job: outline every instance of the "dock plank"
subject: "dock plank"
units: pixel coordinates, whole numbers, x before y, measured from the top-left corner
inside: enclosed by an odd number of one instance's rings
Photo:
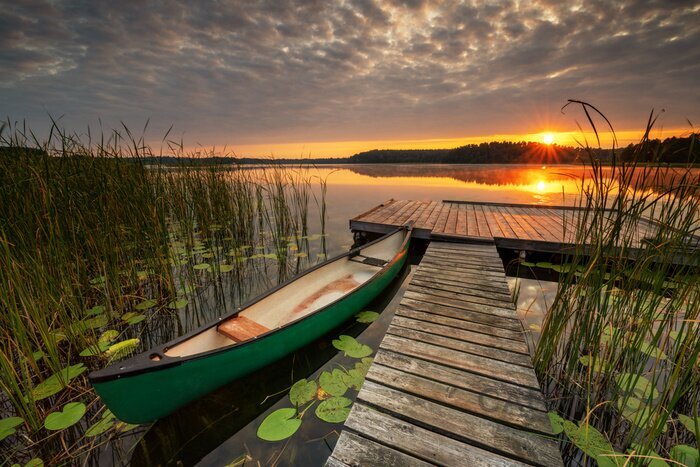
[[[517,316],[498,251],[494,244],[457,244],[432,241],[413,275],[371,365],[364,384],[345,424],[346,429],[326,465],[332,466],[359,465],[526,465],[562,465],[557,443],[554,439],[521,324]],[[466,215],[472,213],[476,222],[486,222],[486,212],[479,207],[480,216],[458,203],[424,208],[418,218],[438,216],[436,222],[449,231],[464,232],[472,218]]]

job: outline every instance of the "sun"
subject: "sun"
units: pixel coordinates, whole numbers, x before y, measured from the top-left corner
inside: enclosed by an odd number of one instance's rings
[[[544,133],[542,136],[542,140],[544,144],[550,145],[553,144],[555,139],[554,134],[550,133]]]

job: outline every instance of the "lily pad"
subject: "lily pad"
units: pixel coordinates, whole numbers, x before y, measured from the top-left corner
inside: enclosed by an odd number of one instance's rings
[[[37,362],[43,358],[44,358],[45,354],[43,351],[40,350],[38,351],[33,352],[31,357],[34,362]]]
[[[612,445],[602,433],[592,426],[584,422],[578,426],[571,422],[564,420],[563,426],[568,438],[580,449],[586,454],[598,461],[599,465],[616,465],[613,459],[610,455],[614,453]]]
[[[641,399],[647,399],[651,396],[652,399],[656,399],[659,395],[658,391],[648,379],[643,376],[630,373],[622,373],[616,377],[616,381],[619,387],[624,391],[628,393],[632,392],[637,397]]]
[[[137,310],[141,311],[146,310],[152,308],[158,304],[157,300],[153,299],[148,299],[142,301],[134,306],[134,309]]]
[[[683,414],[679,414],[678,417],[679,421],[683,424],[683,426],[691,432],[698,438],[698,433],[695,426],[700,425],[700,417],[696,417],[692,418]]]
[[[298,252],[300,253],[296,253],[295,256],[297,258],[304,258],[308,257],[308,254],[304,252]]]
[[[94,317],[86,319],[81,322],[86,328],[91,329],[96,329],[105,326],[109,321],[109,317],[106,315],[99,315]]]
[[[103,414],[100,420],[95,423],[88,428],[85,433],[85,437],[92,437],[97,436],[105,432],[115,425],[115,417],[110,410],[106,410]]]
[[[667,358],[666,354],[662,350],[657,347],[645,342],[642,342],[637,349],[641,352],[654,358],[658,360],[666,360]]]
[[[44,426],[47,430],[58,431],[65,429],[79,422],[85,413],[86,411],[86,406],[81,402],[72,402],[65,405],[61,411],[50,413],[46,418],[44,422]]]
[[[331,373],[327,371],[322,372],[319,378],[319,383],[322,389],[327,393],[333,396],[343,396],[348,388],[344,380],[344,371],[336,369]]]
[[[633,425],[640,428],[646,426],[652,417],[653,413],[650,407],[646,405],[643,401],[635,397],[629,396],[623,404],[623,399],[618,400],[618,405],[623,417]]]
[[[234,267],[233,265],[227,264],[220,264],[219,267],[219,271],[222,273],[227,273],[233,271]]]
[[[522,261],[521,263],[520,261],[520,265],[524,267],[536,267],[536,263],[526,261]]]
[[[315,412],[318,418],[329,423],[341,423],[345,421],[350,411],[350,407],[353,401],[345,397],[332,397],[323,401],[316,407]]]
[[[0,420],[0,442],[9,436],[10,436],[16,432],[16,427],[24,423],[23,419],[19,417],[8,417]]]
[[[296,409],[292,408],[282,408],[270,413],[263,421],[257,431],[257,436],[261,439],[274,442],[282,440],[290,437],[297,431],[303,421],[296,417],[297,413]]]
[[[193,269],[198,270],[211,270],[211,265],[208,263],[200,263],[193,266]]]
[[[79,353],[79,356],[84,357],[89,357],[99,355],[106,351],[109,348],[110,344],[109,342],[98,342],[98,343],[91,345],[87,347]]]
[[[600,358],[595,359],[590,355],[584,355],[579,358],[579,362],[583,365],[587,367],[591,367],[592,370],[597,373],[605,373],[605,362]]]
[[[375,321],[380,317],[379,313],[372,311],[362,311],[356,315],[355,315],[357,322],[367,324],[371,323]]]
[[[83,313],[87,316],[92,316],[102,314],[105,310],[105,306],[103,305],[97,305],[87,310]]]
[[[365,373],[360,369],[355,368],[347,371],[342,375],[342,379],[345,384],[349,387],[359,391],[364,381],[365,377]]]
[[[139,323],[146,319],[146,317],[144,314],[133,312],[128,312],[123,315],[122,315],[121,319],[130,325],[138,324]]]
[[[537,262],[536,265],[536,267],[544,269],[548,269],[552,268],[553,264],[550,262]]]
[[[167,308],[171,309],[172,310],[176,310],[185,308],[188,304],[188,300],[187,299],[179,298],[180,299],[173,300],[167,304]]]
[[[314,381],[307,381],[305,378],[298,381],[291,387],[289,395],[291,402],[296,406],[300,406],[312,400],[316,394],[317,388],[317,383]]]
[[[564,430],[564,419],[555,412],[551,411],[547,413],[552,429],[552,433],[555,435],[562,433]]]
[[[688,445],[677,445],[671,448],[670,454],[672,459],[678,462],[687,467],[696,467],[700,461],[700,455],[698,449],[692,447]]]
[[[373,351],[371,347],[360,343],[353,337],[346,335],[340,335],[338,339],[332,341],[332,345],[337,349],[343,351],[345,355],[354,358],[360,358],[369,356]]]
[[[44,467],[45,463],[44,462],[41,458],[33,458],[24,465],[24,467]]]
[[[80,363],[65,368],[53,374],[32,389],[32,395],[34,400],[37,401],[42,400],[56,394],[65,388],[71,380],[78,376],[87,370],[84,364]]]

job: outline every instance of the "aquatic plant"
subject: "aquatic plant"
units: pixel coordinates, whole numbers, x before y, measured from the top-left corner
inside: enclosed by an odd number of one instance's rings
[[[651,460],[669,459],[683,463],[697,452],[697,438],[685,423],[697,417],[700,401],[700,371],[698,367],[700,298],[698,221],[700,217],[700,180],[691,170],[680,167],[641,166],[636,160],[647,159],[648,135],[656,119],[652,114],[644,137],[636,149],[638,157],[620,164],[613,149],[612,165],[604,178],[602,163],[590,152],[591,178],[581,181],[580,209],[568,211],[566,222],[573,228],[568,240],[572,245],[561,265],[537,263],[537,267],[555,269],[560,275],[557,295],[543,322],[542,333],[535,355],[535,366],[554,411],[553,426],[563,437],[563,452],[568,463],[575,465],[594,459],[601,465],[642,464]],[[588,103],[578,102],[596,133],[595,119],[605,117]]]
[[[52,465],[89,458],[105,443],[92,440],[100,435],[108,439],[135,428],[117,420],[105,409],[87,383],[86,370],[98,368],[187,332],[301,269],[308,267],[309,244],[299,243],[292,265],[277,256],[281,238],[308,234],[308,203],[311,185],[302,167],[291,172],[274,164],[252,170],[238,165],[220,165],[210,159],[207,166],[198,165],[193,158],[176,167],[164,167],[157,162],[163,153],[188,156],[182,143],[165,139],[157,151],[125,127],[98,137],[66,133],[55,120],[45,141],[37,138],[28,128],[7,122],[0,124],[0,340],[0,416],[4,417],[0,455],[7,462],[27,462],[38,452]],[[59,427],[72,420],[82,406],[86,410],[75,423],[53,433],[49,427]],[[263,255],[253,260],[255,248],[260,247]]]

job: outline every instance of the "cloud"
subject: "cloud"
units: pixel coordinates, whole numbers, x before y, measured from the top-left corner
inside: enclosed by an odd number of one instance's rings
[[[274,143],[292,141],[446,138],[482,134],[532,132],[540,125],[561,119],[557,111],[568,97],[590,100],[608,112],[619,127],[640,127],[651,107],[668,109],[668,124],[681,126],[686,117],[698,121],[700,54],[700,4],[686,1],[560,2],[551,0],[488,2],[440,2],[425,0],[386,1],[362,0],[317,1],[265,0],[245,2],[138,2],[17,0],[0,11],[0,112],[13,118],[45,123],[47,113],[64,116],[64,125],[81,128],[101,117],[107,127],[123,122],[138,127],[149,117],[158,132],[174,124],[190,143],[217,144]]]

